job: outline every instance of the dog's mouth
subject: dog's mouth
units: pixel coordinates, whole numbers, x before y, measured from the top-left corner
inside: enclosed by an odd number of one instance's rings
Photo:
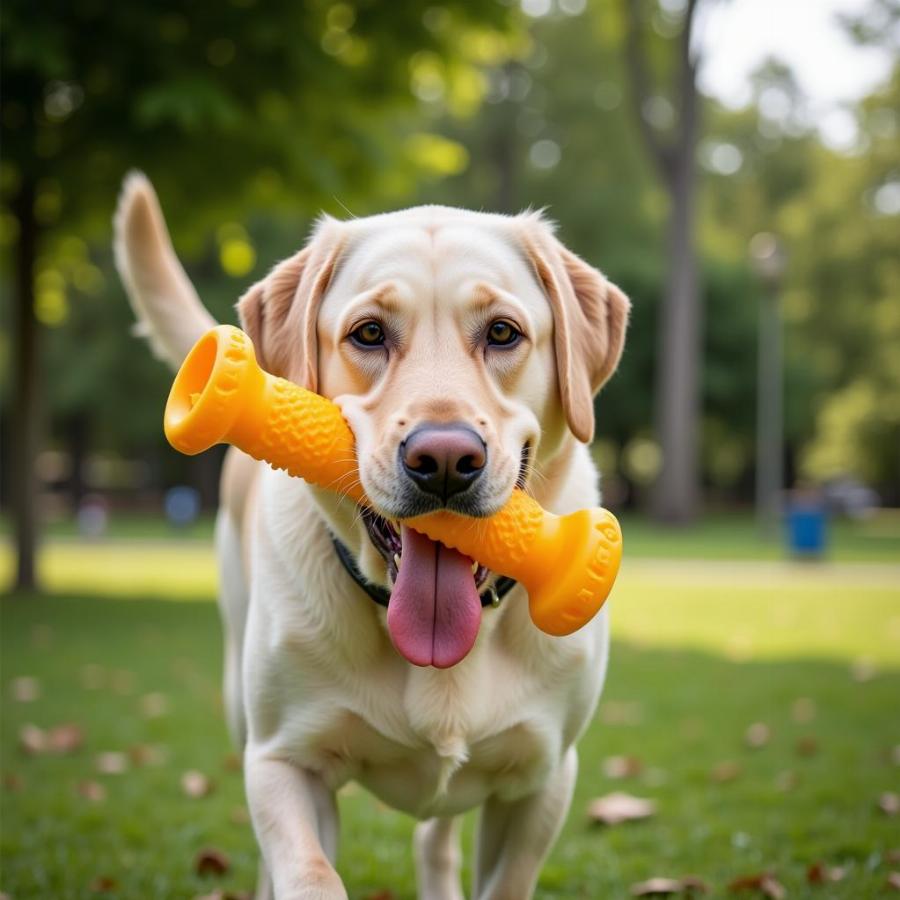
[[[391,588],[387,617],[388,632],[398,652],[413,665],[449,668],[460,662],[472,649],[481,623],[482,607],[480,594],[491,576],[490,570],[463,554],[423,535],[398,522],[390,520],[367,508],[361,508],[361,514],[371,541],[385,560]],[[530,445],[526,442],[521,451],[517,487],[525,487],[530,459]]]
[[[396,583],[402,560],[403,547],[401,537],[401,526],[399,522],[388,520],[366,507],[361,507],[361,514],[371,541],[385,560],[389,579],[392,586]],[[472,561],[471,570],[476,588],[481,590],[489,578],[490,570]]]
[[[372,543],[385,559],[391,588],[387,619],[389,633],[398,652],[414,665],[448,668],[457,664],[468,654],[474,644],[480,625],[482,609],[480,591],[490,577],[490,571],[470,558],[399,523],[391,522],[369,509],[362,509],[362,517]]]

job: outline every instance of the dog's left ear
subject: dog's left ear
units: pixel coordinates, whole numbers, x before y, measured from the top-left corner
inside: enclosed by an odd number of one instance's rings
[[[549,300],[554,320],[554,340],[559,388],[564,411],[571,431],[583,443],[591,442],[595,430],[593,397],[616,369],[622,352],[631,303],[624,293],[598,271],[568,249],[554,236],[550,227],[536,214],[522,216],[523,244]]]
[[[242,326],[253,342],[260,365],[271,374],[290,379],[312,391],[317,391],[317,352],[316,323],[322,299],[333,277],[344,243],[341,223],[329,217],[322,217],[307,245],[297,253],[277,264],[267,276],[247,290],[237,303],[237,309]]]

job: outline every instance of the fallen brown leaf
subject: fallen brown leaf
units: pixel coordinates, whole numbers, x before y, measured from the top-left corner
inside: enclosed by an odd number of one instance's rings
[[[759,749],[768,744],[771,738],[771,730],[769,726],[762,722],[755,722],[748,727],[744,736],[744,742],[747,747],[754,749]]]
[[[652,800],[638,797],[622,792],[613,792],[592,801],[588,808],[588,816],[595,822],[606,825],[612,825],[649,818],[656,813],[656,803]]]
[[[807,868],[807,881],[811,884],[820,885],[843,880],[846,874],[846,869],[842,867],[831,867],[822,861],[818,861]]]
[[[30,756],[37,755],[46,752],[48,743],[46,731],[33,724],[27,723],[20,728],[19,735],[19,746],[23,753]]]
[[[758,891],[771,900],[783,900],[787,895],[785,888],[771,873],[761,873],[753,875],[745,876],[736,879],[728,885],[729,891],[736,892],[750,890]]]
[[[106,893],[115,891],[119,888],[119,884],[117,880],[110,876],[99,876],[93,880],[89,886],[89,890],[96,893]]]
[[[630,892],[633,896],[666,896],[678,894],[706,893],[709,889],[708,885],[698,877],[692,876],[688,876],[678,879],[662,877],[656,877],[631,885]]]
[[[644,767],[642,762],[639,758],[629,755],[619,755],[606,757],[603,762],[602,766],[605,776],[611,779],[623,779],[637,776],[642,772]]]
[[[31,676],[18,676],[12,680],[10,688],[13,700],[22,703],[28,703],[36,701],[41,696],[41,690],[39,681],[35,678]]]
[[[814,737],[809,735],[798,738],[795,744],[795,751],[799,756],[808,757],[816,755],[819,750],[819,745],[818,740]]]
[[[889,816],[895,816],[900,810],[900,795],[893,792],[885,792],[880,795],[878,802],[879,809],[885,814]]]
[[[214,788],[213,782],[204,774],[196,770],[189,770],[182,775],[181,782],[181,786],[184,793],[188,796],[194,798],[201,798],[210,794]]]
[[[891,871],[886,878],[885,886],[891,889],[900,891],[900,872],[896,871]]]
[[[58,754],[67,754],[77,752],[84,745],[84,730],[76,723],[65,723],[52,727],[47,733],[47,751]]]
[[[99,803],[104,802],[107,798],[107,790],[104,785],[96,781],[89,780],[77,784],[77,790],[78,794],[90,802],[95,803]]]
[[[394,900],[394,893],[388,889],[384,889],[369,894],[364,897],[363,900]]]
[[[206,894],[194,896],[193,900],[253,900],[252,896],[250,892],[224,890],[218,889]]]
[[[95,760],[95,766],[98,772],[109,775],[121,774],[128,770],[129,764],[128,756],[124,753],[116,751],[108,751],[98,754]]]
[[[17,773],[5,773],[2,780],[3,786],[7,791],[15,793],[24,789],[25,785],[24,779]]]
[[[214,848],[204,848],[197,853],[194,862],[194,869],[197,874],[202,876],[209,875],[222,875],[228,872],[230,868],[230,862],[227,856],[222,852]]]
[[[84,733],[80,726],[74,723],[64,723],[45,730],[33,724],[29,723],[22,726],[19,733],[19,745],[24,754],[32,756],[47,753],[52,753],[61,755],[75,752],[81,748],[84,742]]]
[[[740,777],[743,773],[743,767],[740,763],[733,761],[727,760],[719,763],[714,766],[710,773],[710,777],[713,782],[720,783],[725,783],[733,781]]]
[[[235,753],[228,753],[223,760],[223,768],[228,772],[240,772],[242,769],[242,760],[239,754]]]
[[[896,863],[900,863],[900,848],[893,848],[895,849],[888,850],[885,855],[885,860],[889,863],[893,864]]]
[[[134,765],[139,767],[146,766],[156,766],[163,765],[168,759],[168,751],[164,746],[156,745],[139,744],[129,747],[128,752],[128,757]]]

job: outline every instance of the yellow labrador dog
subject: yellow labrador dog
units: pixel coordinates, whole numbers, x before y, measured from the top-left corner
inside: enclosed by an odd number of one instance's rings
[[[264,367],[338,402],[356,436],[359,477],[374,509],[362,510],[336,492],[319,490],[232,450],[225,464],[216,536],[226,648],[225,702],[230,730],[243,755],[248,802],[263,858],[258,896],[289,900],[337,900],[348,896],[335,867],[338,823],[334,792],[354,779],[387,804],[418,818],[414,847],[419,896],[431,900],[462,899],[456,816],[481,806],[472,895],[479,900],[528,899],[569,808],[577,768],[576,741],[591,719],[604,681],[609,640],[605,613],[565,639],[544,635],[530,622],[525,591],[462,555],[405,528],[402,519],[442,507],[470,516],[490,516],[520,484],[551,510],[561,514],[599,503],[597,475],[586,446],[594,429],[593,396],[616,368],[623,344],[630,303],[620,290],[561,244],[538,212],[510,217],[428,206],[344,222],[322,217],[305,247],[244,293],[237,310]],[[144,332],[159,355],[175,367],[212,322],[176,258],[152,187],[143,175],[127,179],[116,218],[116,260]]]

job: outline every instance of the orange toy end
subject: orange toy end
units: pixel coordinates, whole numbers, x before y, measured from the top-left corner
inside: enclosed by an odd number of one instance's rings
[[[582,510],[559,518],[552,526],[556,533],[553,542],[556,546],[566,548],[561,563],[541,573],[541,577],[529,579],[529,609],[534,624],[545,633],[558,636],[568,635],[582,627],[594,617],[607,599],[618,573],[622,552],[622,535],[618,521],[608,510],[598,508]]]
[[[194,346],[183,363],[171,388],[164,415],[164,431],[171,445],[182,453],[195,455],[226,439],[242,408],[234,402],[236,394],[260,389],[263,377],[257,366],[251,342],[243,332],[233,326],[221,325],[207,332]]]

